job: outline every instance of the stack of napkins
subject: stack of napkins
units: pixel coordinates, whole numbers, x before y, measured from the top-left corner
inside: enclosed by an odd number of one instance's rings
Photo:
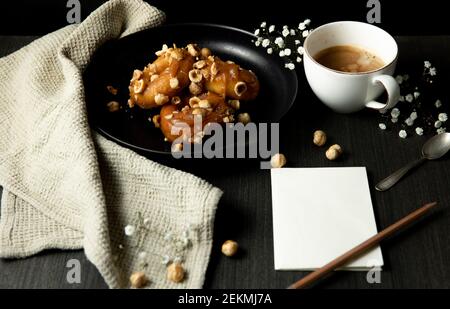
[[[354,167],[350,168],[284,168],[271,170],[272,189],[274,247],[275,270],[313,270],[321,267],[377,233],[377,229],[372,206],[366,171],[365,167]],[[381,251],[378,247],[349,264],[343,269],[350,270],[365,270],[384,265]]]

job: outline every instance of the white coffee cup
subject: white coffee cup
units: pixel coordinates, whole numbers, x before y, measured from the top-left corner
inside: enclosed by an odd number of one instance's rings
[[[341,113],[349,113],[358,111],[366,107],[382,111],[392,108],[397,104],[400,96],[399,85],[393,77],[398,57],[398,47],[393,37],[383,30],[375,26],[361,22],[343,21],[326,24],[312,31],[305,41],[304,46],[305,51],[304,60],[304,67],[307,79],[313,91],[321,101],[335,111]],[[357,46],[370,52],[382,59],[385,64],[382,68],[374,71],[359,73],[350,73],[333,70],[318,63],[313,57],[326,48],[343,45]],[[389,98],[386,103],[381,103],[374,100],[383,93],[385,89]]]

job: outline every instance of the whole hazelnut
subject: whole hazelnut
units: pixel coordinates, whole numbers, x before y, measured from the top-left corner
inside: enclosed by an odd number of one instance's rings
[[[185,271],[181,264],[177,263],[173,263],[169,265],[167,269],[167,279],[175,283],[179,283],[183,281],[185,276]]]
[[[204,58],[208,58],[211,54],[211,50],[207,48],[202,48],[200,52],[201,56]]]
[[[224,242],[222,246],[222,253],[226,256],[230,257],[235,255],[237,252],[239,245],[238,247],[238,243],[232,240],[228,240]]]
[[[318,130],[314,132],[314,136],[313,141],[314,144],[320,147],[324,145],[326,145],[325,144],[327,140],[327,136],[325,132],[321,130]]]
[[[238,122],[242,123],[242,124],[246,125],[251,122],[251,118],[249,114],[247,113],[241,113],[239,114],[238,114],[237,118]]]
[[[340,145],[336,144],[334,145],[333,145],[326,151],[326,155],[327,159],[331,160],[331,161],[335,160],[339,158],[343,152],[343,151]]]
[[[147,285],[149,281],[144,272],[134,272],[130,277],[130,283],[133,288],[141,288]]]
[[[120,109],[120,105],[119,103],[115,101],[110,101],[112,102],[107,103],[107,107],[110,113],[111,112],[116,112]]]
[[[272,157],[270,162],[273,169],[274,168],[281,168],[287,163],[286,158],[283,154],[279,153],[277,154],[276,154]]]

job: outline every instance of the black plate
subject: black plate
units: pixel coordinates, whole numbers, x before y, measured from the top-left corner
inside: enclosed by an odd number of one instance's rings
[[[256,37],[252,34],[242,30],[226,26],[209,24],[175,24],[162,26],[137,33],[118,40],[110,41],[104,44],[95,54],[84,74],[85,93],[90,122],[93,127],[106,137],[122,145],[139,151],[159,153],[170,153],[170,143],[164,142],[162,132],[151,124],[148,119],[158,111],[135,109],[130,110],[125,106],[128,99],[128,86],[134,69],[141,69],[156,58],[155,53],[164,44],[170,45],[184,46],[189,43],[196,43],[201,46],[210,48],[214,54],[225,60],[232,60],[244,68],[254,71],[260,81],[261,90],[257,100],[245,104],[244,111],[248,111],[255,123],[271,123],[278,122],[291,107],[296,97],[298,84],[296,73],[285,68],[284,63],[278,56],[268,55],[264,49],[255,47],[252,41]],[[122,109],[114,114],[107,111],[106,104],[113,100],[117,101],[122,104]],[[119,88],[118,96],[113,96],[105,89],[109,85]]]

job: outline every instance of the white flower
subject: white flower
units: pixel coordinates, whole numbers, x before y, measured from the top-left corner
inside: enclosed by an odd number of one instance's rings
[[[285,57],[286,56],[290,56],[291,54],[291,49],[287,48],[284,50]]]
[[[124,230],[126,236],[132,236],[135,232],[135,227],[131,225],[127,225]]]
[[[413,102],[414,98],[415,97],[411,94],[407,94],[409,95],[406,95],[405,100],[410,103]]]
[[[398,83],[400,86],[403,82],[403,76],[399,75],[396,77],[397,84]]]
[[[274,42],[281,48],[285,47],[284,46],[284,41],[281,37],[277,37]]]
[[[431,68],[431,63],[428,61],[424,61],[424,67],[427,68]]]
[[[285,28],[284,30],[283,28],[282,35],[285,37],[287,37],[290,33],[289,29]]]
[[[284,51],[285,50],[281,50],[279,53],[280,58],[281,57],[284,57],[285,56]]]
[[[420,92],[416,92],[418,91],[414,92],[414,98],[417,99],[420,97]]]
[[[309,34],[309,31],[308,30],[304,30],[302,33],[302,37],[306,38]]]
[[[391,112],[392,119],[393,118],[398,118],[400,114],[400,110],[397,108],[393,108]]]
[[[399,98],[399,102],[404,102],[405,101],[405,97],[404,96],[400,96]]]
[[[144,251],[143,251],[138,254],[138,258],[141,260],[143,260],[147,257],[147,253]]]
[[[436,128],[440,128],[442,126],[442,122],[438,120],[439,121],[435,121],[434,126]]]
[[[288,26],[287,25],[283,25],[283,29],[288,29]]]
[[[446,132],[446,128],[442,127],[442,128],[437,129],[436,133],[437,131],[437,134],[442,134]]]
[[[416,134],[420,136],[422,136],[424,131],[421,127],[417,127],[415,130]]]
[[[254,33],[255,36],[258,36],[260,33],[260,29],[256,29]]]
[[[272,48],[268,48],[267,51],[268,54],[272,54],[273,53],[273,49]]]
[[[407,132],[404,130],[400,130],[399,133],[399,137],[403,139],[405,139],[407,136]]]
[[[304,47],[303,46],[299,46],[297,50],[298,54],[303,55],[305,51]]]
[[[295,29],[291,29],[290,31],[290,35],[292,36],[296,35],[296,33]]]
[[[294,70],[295,68],[295,64],[293,63],[286,63],[285,66],[287,68],[290,70]]]
[[[438,116],[439,121],[444,122],[446,122],[448,119],[448,117],[446,113],[440,113]]]
[[[304,23],[300,23],[298,27],[298,29],[302,31],[306,29],[306,25]]]
[[[270,42],[270,40],[266,38],[266,40],[265,38],[262,42],[262,47],[267,48],[265,47],[269,46]]]
[[[162,255],[162,261],[161,261],[163,265],[167,265],[170,261],[170,257],[168,255],[164,255],[163,257]]]
[[[397,123],[398,122],[398,118],[391,118],[391,122],[393,123]]]
[[[271,33],[275,31],[275,25],[270,25],[269,28],[269,33]]]
[[[381,130],[386,130],[387,126],[383,123],[381,123],[380,122],[379,127]]]
[[[306,25],[310,25],[311,21],[310,19],[305,19],[305,21],[303,23]]]
[[[260,26],[261,28],[265,28],[267,24],[265,21],[263,21]]]
[[[435,107],[438,108],[439,108],[443,105],[442,104],[441,100],[438,99],[435,103]]]
[[[429,73],[432,77],[433,76],[437,75],[437,71],[435,67],[433,67],[429,69]]]
[[[408,126],[412,126],[414,124],[414,120],[410,118],[407,118],[405,121],[405,122]]]
[[[297,57],[296,60],[297,63],[301,63],[302,62],[302,58],[301,57]]]
[[[413,112],[410,114],[410,118],[413,120],[416,120],[418,117],[417,112]]]
[[[296,45],[302,44],[301,43],[301,41],[297,39],[297,40],[294,41]]]
[[[261,45],[261,41],[260,40],[256,40],[255,42],[255,46],[257,46],[257,47]]]

